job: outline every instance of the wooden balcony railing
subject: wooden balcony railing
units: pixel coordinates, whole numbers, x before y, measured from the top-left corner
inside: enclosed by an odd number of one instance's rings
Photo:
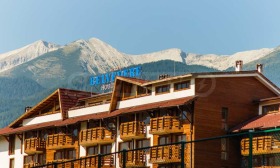
[[[46,141],[36,137],[37,138],[33,138],[25,139],[24,144],[24,150],[26,154],[32,154],[39,153],[43,153],[46,147]]]
[[[39,166],[41,164],[37,163],[25,163],[23,167],[24,168],[31,168],[35,166]]]
[[[254,137],[252,140],[252,149],[253,155],[265,154],[280,153],[280,144],[279,140],[275,138],[272,136],[262,136],[260,137]],[[244,157],[245,156],[249,155],[249,138],[245,138],[241,140],[241,153]]]
[[[104,144],[113,143],[115,140],[115,138],[111,131],[103,127],[96,127],[98,128],[94,128],[83,130],[80,133],[80,145],[85,146],[90,146],[98,144]]]
[[[126,153],[126,157],[125,161],[126,166],[124,167],[145,167],[146,165],[146,152],[143,150],[137,150],[135,151],[129,151]],[[120,167],[123,167],[123,154],[121,154],[123,153],[119,154],[119,159]]]
[[[178,145],[170,145],[164,146],[152,147],[150,151],[150,163],[161,164],[173,163],[180,162],[181,160],[181,149],[180,144]]]
[[[175,116],[165,116],[163,117],[151,118],[150,123],[150,134],[155,134],[160,135],[174,133],[178,133],[183,132],[183,129],[181,121],[180,122],[179,117]]]
[[[48,135],[46,144],[46,148],[49,149],[57,149],[72,148],[74,147],[75,139],[72,135],[66,134],[60,133],[62,134],[58,134]]]
[[[120,138],[123,140],[140,139],[145,138],[146,131],[144,122],[136,121],[132,121],[134,122],[130,122],[122,123],[120,126]]]
[[[79,166],[81,166],[78,168],[98,168],[98,156],[96,155],[97,156],[87,157],[82,158],[77,162],[79,162]],[[113,167],[114,165],[114,156],[112,155],[108,155],[106,156],[102,156],[100,157],[101,161],[100,160],[101,167],[105,168],[106,167]]]

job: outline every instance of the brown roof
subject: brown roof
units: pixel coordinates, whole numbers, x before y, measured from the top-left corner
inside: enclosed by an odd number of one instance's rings
[[[231,128],[231,132],[239,132],[254,129],[264,129],[275,128],[280,126],[280,112],[276,112],[278,113],[272,113],[264,115],[261,115],[253,118],[245,122],[238,125],[232,129]]]
[[[120,80],[128,82],[133,83],[137,85],[141,85],[150,81],[147,80],[136,78],[127,77],[117,76],[116,79],[120,79]]]
[[[60,111],[62,114],[62,116],[65,120],[67,112],[69,108],[75,106],[79,98],[81,98],[90,97],[91,93],[89,92],[73,90],[69,89],[59,88],[50,95],[44,99],[35,106],[32,108],[27,112],[23,114],[13,122],[9,125],[9,127],[13,127],[21,124],[23,120],[24,119],[29,117],[34,114],[38,112],[43,108],[45,107],[51,102],[58,99],[60,104]]]
[[[49,127],[53,127],[69,125],[74,124],[78,122],[85,121],[91,119],[99,119],[112,117],[127,113],[134,112],[138,112],[146,110],[170,107],[174,107],[180,105],[187,104],[193,101],[198,97],[194,96],[189,96],[191,97],[186,97],[182,98],[159,102],[142,105],[125,108],[116,110],[110,113],[108,112],[104,112],[93,114],[86,115],[70,118],[63,120],[59,120],[43,123],[26,126],[15,128],[8,127],[1,129],[0,130],[0,135],[7,135],[11,134],[24,132],[27,131],[32,130]]]

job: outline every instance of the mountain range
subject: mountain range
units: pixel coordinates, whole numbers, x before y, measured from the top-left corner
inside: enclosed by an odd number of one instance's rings
[[[92,38],[88,40],[78,40],[62,46],[43,41],[37,41],[31,44],[16,50],[1,54],[0,55],[0,127],[5,126],[24,112],[24,107],[34,105],[58,87],[65,87],[74,89],[100,91],[100,88],[91,88],[88,84],[88,77],[114,70],[132,66],[141,65],[143,70],[142,78],[149,79],[155,79],[159,74],[166,73],[173,75],[179,75],[184,73],[195,72],[224,71],[232,70],[236,60],[243,60],[244,65],[244,69],[255,69],[256,63],[263,63],[265,66],[264,74],[279,86],[280,80],[277,74],[280,61],[280,47],[272,48],[266,48],[255,50],[239,52],[231,55],[199,54],[188,53],[176,48],[146,54],[136,55],[127,54],[119,51],[108,44],[96,38]]]

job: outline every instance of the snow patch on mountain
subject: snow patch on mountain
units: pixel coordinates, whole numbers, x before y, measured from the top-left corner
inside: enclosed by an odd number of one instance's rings
[[[230,67],[234,66],[236,60],[242,60],[244,65],[245,64],[254,61],[266,56],[276,50],[273,48],[263,48],[263,49],[238,52],[232,55],[220,55],[210,54],[202,55],[191,53],[187,54],[186,60],[186,64],[189,65],[201,65],[220,70],[225,70]]]
[[[0,72],[7,70],[21,64],[31,60],[41,55],[58,49],[61,47],[55,44],[51,43],[50,43],[40,40],[33,43],[19,49],[14,50],[6,53],[0,54]]]
[[[182,62],[184,63],[185,61],[183,57],[185,55],[183,51],[179,49],[175,48],[174,49],[170,49],[157,52],[149,53],[150,54],[133,55],[129,55],[132,60],[133,60],[134,64],[142,64],[146,63],[155,62],[163,60],[169,60],[178,62]]]

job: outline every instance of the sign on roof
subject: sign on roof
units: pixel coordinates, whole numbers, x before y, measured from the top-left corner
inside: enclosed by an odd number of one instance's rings
[[[126,69],[124,69],[120,70],[111,72],[104,74],[96,76],[94,76],[90,77],[89,82],[90,80],[90,85],[93,86],[108,84],[113,83],[115,80],[116,76],[131,77],[133,78],[138,77],[140,76],[142,71],[142,67],[140,66],[135,67]]]

